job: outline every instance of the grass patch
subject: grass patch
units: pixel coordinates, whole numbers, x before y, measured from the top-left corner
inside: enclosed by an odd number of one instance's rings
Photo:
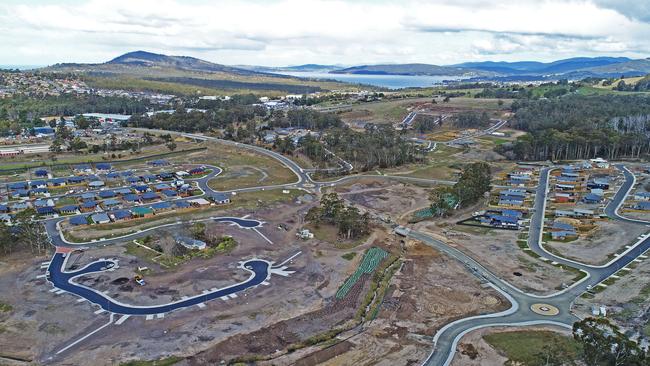
[[[180,362],[183,358],[175,356],[171,356],[166,358],[156,360],[142,361],[130,361],[125,363],[121,363],[120,366],[170,366]]]
[[[344,259],[349,261],[356,257],[356,252],[348,252],[350,253],[343,254],[341,257]]]
[[[1,303],[0,301],[0,312],[9,312],[13,310],[13,307],[10,305],[5,303]]]
[[[580,352],[580,348],[579,344],[569,337],[550,331],[509,331],[507,332],[495,333],[482,336],[485,341],[510,360],[505,365],[544,366],[546,361],[543,356],[545,347],[553,346],[553,353],[562,353],[567,355],[572,360],[577,359]]]
[[[313,233],[315,238],[329,243],[333,244],[335,248],[340,249],[349,249],[354,248],[362,244],[367,239],[367,235],[362,237],[355,240],[346,240],[342,239],[339,235],[338,230],[335,226],[325,223],[313,224],[315,223],[311,223],[305,226]]]

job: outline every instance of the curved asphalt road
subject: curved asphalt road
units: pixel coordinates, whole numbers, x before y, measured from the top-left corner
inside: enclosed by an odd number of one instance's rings
[[[99,306],[103,309],[111,313],[129,315],[151,315],[165,313],[199,304],[211,300],[234,294],[259,285],[270,277],[271,262],[255,259],[244,262],[241,268],[251,273],[250,277],[244,281],[221,289],[217,289],[198,295],[167,304],[152,306],[138,306],[124,304],[100,292],[76,283],[75,279],[86,274],[106,271],[117,266],[117,262],[112,260],[101,260],[93,262],[79,270],[66,273],[65,268],[68,256],[63,253],[56,253],[52,259],[48,268],[47,279],[57,288],[79,296]]]
[[[477,261],[458,250],[425,234],[405,229],[405,234],[439,250],[464,263],[475,276],[488,283],[507,298],[511,303],[510,309],[496,314],[486,314],[459,320],[449,324],[441,329],[434,338],[434,350],[424,364],[437,366],[450,364],[454,356],[457,343],[464,334],[476,328],[502,325],[513,326],[539,324],[549,324],[568,327],[577,319],[570,311],[573,300],[589,288],[607,278],[631,262],[650,248],[650,237],[645,237],[626,252],[603,266],[592,266],[558,257],[544,250],[541,244],[541,238],[548,185],[548,178],[551,168],[543,168],[540,174],[540,182],[537,191],[529,235],[529,247],[536,253],[553,261],[582,270],[587,273],[586,277],[568,288],[548,296],[538,296],[525,293],[506,282],[482,266]],[[249,189],[256,190],[266,188],[289,187],[304,188],[308,186],[319,188],[340,183],[361,176],[349,176],[330,182],[314,182],[307,172],[287,157],[264,148],[200,135],[171,132],[199,140],[209,140],[253,150],[276,159],[291,169],[298,176],[298,181],[290,184],[266,187],[254,187]],[[637,220],[626,219],[616,213],[634,183],[634,176],[621,165],[616,166],[624,172],[626,180],[607,207],[605,213],[614,219],[642,224]],[[561,312],[555,316],[543,316],[530,311],[530,305],[542,302],[556,306]],[[368,175],[368,177],[417,181],[424,183],[448,184],[454,182],[438,181],[407,177]],[[495,131],[506,122],[500,121],[494,127]],[[171,131],[159,131],[167,134]]]
[[[601,266],[588,265],[556,256],[546,251],[541,245],[541,239],[549,173],[554,168],[543,168],[540,174],[540,181],[535,200],[535,211],[531,220],[528,244],[533,251],[541,256],[564,265],[580,269],[588,274],[585,278],[565,289],[549,296],[538,296],[525,293],[504,281],[480,265],[477,261],[458,250],[425,234],[410,230],[405,230],[404,234],[431,246],[466,264],[472,273],[484,281],[488,282],[511,302],[511,308],[503,312],[461,319],[442,328],[434,338],[434,348],[428,359],[423,364],[432,366],[449,365],[453,359],[458,341],[465,334],[475,329],[496,326],[519,326],[541,324],[569,327],[579,319],[570,312],[573,301],[588,289],[606,279],[627,265],[650,248],[650,237],[644,237],[624,253],[605,265]],[[634,177],[623,165],[616,165],[624,173],[625,181],[605,210],[606,214],[615,220],[630,221],[615,213],[622,203],[634,184]],[[545,316],[536,314],[530,310],[530,306],[536,303],[545,303],[557,307],[561,312],[555,316]],[[634,223],[642,224],[633,220]]]

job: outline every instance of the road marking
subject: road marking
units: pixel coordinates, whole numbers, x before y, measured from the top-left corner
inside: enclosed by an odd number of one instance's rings
[[[67,350],[73,346],[84,340],[94,334],[113,323],[114,314],[112,313],[111,312],[109,319],[109,321],[105,324],[75,341],[70,344],[57,352],[55,354],[59,354]]]
[[[226,301],[230,298],[227,296],[221,296],[220,299],[224,301]]]
[[[44,274],[36,276],[37,279],[43,278],[47,276],[46,274]]]
[[[85,302],[87,300],[84,298],[80,298],[76,300],[76,302],[81,303],[81,302]]]
[[[57,291],[56,292],[57,296],[58,295],[62,294],[66,292],[65,290],[59,290]]]
[[[252,228],[252,229],[265,239],[268,243],[273,244],[273,242],[263,234],[256,228]]]
[[[236,293],[231,294],[229,295],[231,299],[232,298],[233,299],[238,297]]]
[[[114,323],[117,325],[120,325],[126,321],[130,316],[131,315],[124,315]]]
[[[102,313],[106,311],[103,309],[99,309],[95,311],[94,314],[97,315],[101,314]]]
[[[200,303],[196,305],[200,308],[205,308],[206,306],[204,303]]]
[[[154,317],[154,315],[150,314],[146,316],[146,320],[152,320]]]
[[[164,317],[165,314],[163,313],[158,313],[160,314],[156,314],[156,317],[159,319],[165,318]]]

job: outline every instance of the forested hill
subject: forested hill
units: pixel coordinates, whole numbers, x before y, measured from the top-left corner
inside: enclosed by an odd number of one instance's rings
[[[549,100],[516,100],[512,106],[515,116],[511,123],[513,127],[530,133],[513,144],[500,147],[499,151],[517,159],[539,160],[582,159],[600,156],[611,159],[624,158],[636,158],[650,154],[650,115],[650,96],[582,96],[575,95]]]
[[[376,65],[367,65],[357,66],[329,72],[331,73],[344,74],[357,74],[380,75],[430,75],[434,76],[438,75],[451,76],[456,76],[471,73],[473,70],[456,67],[439,66],[435,65],[412,63],[414,64],[398,64]]]

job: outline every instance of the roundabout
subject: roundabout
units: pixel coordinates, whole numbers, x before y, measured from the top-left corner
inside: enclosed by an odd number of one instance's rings
[[[537,303],[532,305],[531,305],[530,309],[535,313],[540,315],[549,316],[555,316],[559,314],[559,309],[553,305],[541,303]]]

